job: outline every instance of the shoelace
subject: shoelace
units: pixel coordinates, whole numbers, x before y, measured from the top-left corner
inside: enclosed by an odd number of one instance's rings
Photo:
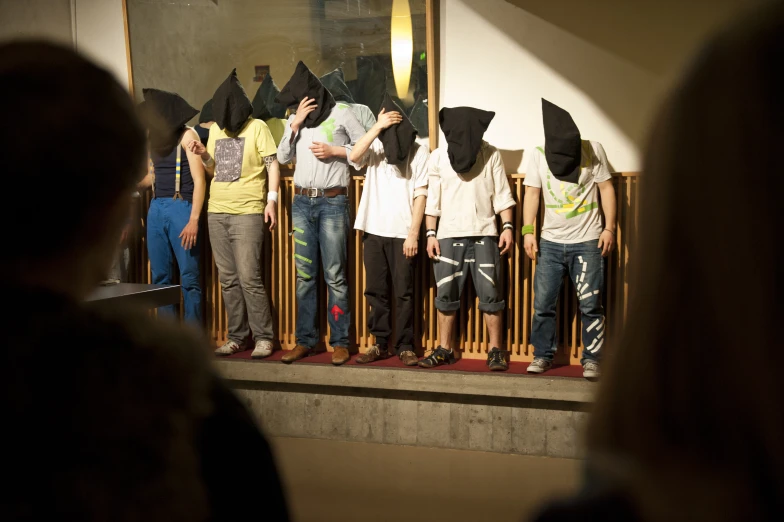
[[[507,352],[502,350],[495,350],[490,353],[490,362],[493,363],[501,363],[505,362],[505,356]]]

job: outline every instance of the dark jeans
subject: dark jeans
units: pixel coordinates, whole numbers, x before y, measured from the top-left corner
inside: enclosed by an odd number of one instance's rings
[[[297,273],[297,307],[296,336],[297,344],[310,349],[314,348],[318,342],[319,333],[318,316],[318,294],[317,273],[320,257],[322,262],[324,278],[328,288],[328,300],[327,307],[331,347],[349,347],[349,327],[351,320],[347,280],[345,274],[347,263],[347,236],[349,228],[349,206],[348,197],[343,195],[330,198],[322,197],[312,198],[295,194],[292,208],[293,236],[295,244],[295,262]]]
[[[532,324],[531,342],[534,347],[534,357],[552,360],[557,349],[556,326],[556,307],[564,276],[568,273],[577,291],[582,323],[582,340],[585,347],[582,356],[582,363],[591,360],[599,361],[605,333],[605,321],[602,303],[602,295],[604,291],[604,260],[595,240],[574,244],[564,244],[552,242],[542,239],[539,245],[539,252],[534,283],[534,314]]]
[[[172,285],[173,259],[176,259],[180,274],[180,281],[182,289],[185,321],[201,323],[201,314],[202,292],[200,285],[200,241],[189,250],[184,249],[179,236],[190,220],[192,204],[185,200],[176,200],[169,198],[154,198],[149,206],[147,226],[147,245],[153,284]],[[160,312],[174,315],[174,305],[159,308]]]
[[[236,215],[217,213],[208,213],[208,223],[213,255],[218,271],[228,318],[228,338],[240,344],[244,343],[252,334],[254,341],[275,339],[269,300],[263,281],[261,260],[264,230],[264,216],[260,214]]]
[[[364,294],[370,306],[370,313],[368,319],[368,327],[379,345],[385,350],[392,334],[390,320],[390,289],[388,281],[390,275],[395,295],[395,334],[392,342],[397,354],[409,350],[413,351],[414,331],[413,327],[414,287],[413,288],[415,260],[406,258],[403,251],[404,239],[383,237],[365,233],[364,240],[364,263],[366,271],[366,286]]]

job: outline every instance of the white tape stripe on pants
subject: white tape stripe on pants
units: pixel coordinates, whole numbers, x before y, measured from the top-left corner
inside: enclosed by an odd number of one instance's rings
[[[439,287],[451,281],[457,277],[461,277],[464,273],[461,271],[453,274],[444,278],[437,282],[437,286]]]
[[[494,287],[495,287],[495,283],[494,280],[483,271],[479,267],[478,272],[482,275],[489,281],[490,281],[493,286]]]
[[[455,266],[459,266],[459,262],[456,261],[442,256],[440,256],[436,259],[440,262],[445,262],[451,264]]]

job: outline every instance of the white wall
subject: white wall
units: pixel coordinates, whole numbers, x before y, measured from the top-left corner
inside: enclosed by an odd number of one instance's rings
[[[76,36],[75,41],[76,49],[112,72],[120,84],[128,88],[129,82],[122,0],[72,0],[74,5]]]
[[[503,150],[508,172],[524,172],[527,160],[522,153],[542,144],[541,97],[569,110],[585,138],[602,142],[613,168],[618,171],[640,170],[640,150],[645,141],[651,118],[673,78],[711,30],[754,0],[697,0],[686,2],[675,0],[600,0],[441,0],[440,33],[440,106],[469,105],[498,113],[485,136],[486,140]]]

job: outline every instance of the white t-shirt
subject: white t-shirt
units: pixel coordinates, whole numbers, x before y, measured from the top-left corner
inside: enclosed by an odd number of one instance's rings
[[[430,158],[428,196],[425,215],[439,217],[437,239],[494,236],[498,236],[496,215],[515,205],[500,152],[494,147],[483,141],[475,163],[471,170],[465,174],[458,174],[452,167],[448,157],[448,147],[444,146],[433,151]]]
[[[545,240],[566,244],[572,244],[598,239],[603,231],[602,217],[599,205],[597,184],[611,179],[608,163],[603,147],[599,142],[582,140],[581,172],[577,183],[562,182],[552,175],[547,163],[543,146],[533,150],[524,181],[524,185],[543,189],[542,193],[545,205],[544,219],[541,236]]]
[[[414,143],[409,153],[409,161],[404,165],[397,166],[389,164],[386,159],[383,146],[380,140],[375,139],[359,164],[351,164],[358,169],[367,164],[363,190],[354,228],[378,236],[394,238],[407,238],[413,217],[413,202],[416,197],[427,195],[428,174],[427,167],[429,156],[427,148]]]

